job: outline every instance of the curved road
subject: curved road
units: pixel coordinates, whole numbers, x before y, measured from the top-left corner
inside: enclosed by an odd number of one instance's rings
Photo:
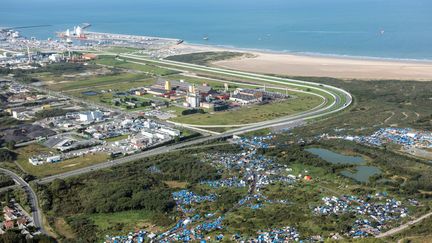
[[[20,176],[13,172],[2,168],[0,168],[0,173],[3,173],[8,175],[12,177],[24,190],[27,193],[30,206],[31,206],[32,212],[33,221],[36,228],[38,228],[41,232],[45,234],[46,232],[43,225],[42,216],[41,209],[40,211],[39,205],[36,194],[30,185],[25,181]]]

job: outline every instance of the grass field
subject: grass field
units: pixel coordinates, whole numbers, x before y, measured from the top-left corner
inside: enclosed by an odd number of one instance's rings
[[[321,104],[322,100],[319,98],[314,96],[299,94],[297,98],[285,101],[270,103],[272,104],[257,105],[245,106],[238,109],[219,112],[215,112],[203,114],[196,114],[185,116],[180,116],[172,119],[172,121],[182,123],[198,125],[232,125],[253,123],[277,118],[308,110]]]
[[[50,89],[58,91],[64,91],[76,89],[81,89],[87,87],[102,85],[107,85],[109,84],[114,86],[120,83],[127,82],[136,82],[149,79],[151,77],[146,74],[122,73],[107,75],[101,76],[97,76],[85,79],[76,79],[78,80],[60,82],[48,85]]]
[[[113,142],[123,140],[127,138],[128,138],[129,135],[119,135],[121,136],[111,137],[113,138],[104,139],[104,141],[109,142]]]
[[[103,162],[107,160],[109,156],[106,154],[99,153],[86,155],[81,157],[70,159],[56,163],[45,164],[36,166],[33,165],[28,162],[28,158],[35,155],[43,153],[54,152],[51,150],[46,148],[41,145],[37,144],[32,144],[15,150],[18,154],[17,163],[23,168],[26,173],[33,175],[37,177],[43,177],[56,174],[65,172],[88,166],[94,164]]]
[[[78,91],[82,92],[91,90],[92,91],[110,90],[109,89],[116,91],[126,91],[132,88],[142,87],[150,84],[154,83],[156,79],[154,78],[134,79],[130,79],[124,78],[126,79],[120,79],[116,81],[118,82],[111,82],[111,80],[107,80],[106,82],[100,82],[96,84],[83,85],[85,86],[67,91],[65,92],[71,92]]]
[[[132,211],[127,211],[114,213],[96,214],[90,214],[89,217],[94,223],[98,228],[98,233],[100,238],[103,238],[106,234],[110,234],[119,235],[126,234],[132,230],[139,229],[153,228],[152,230],[159,228],[152,226],[150,219],[153,215],[152,213],[147,211],[134,210]]]
[[[129,47],[111,47],[104,49],[104,51],[118,53],[131,53],[139,50],[140,49]]]
[[[188,54],[170,56],[165,59],[169,60],[183,62],[196,64],[203,65],[207,65],[212,63],[213,62],[217,61],[230,59],[237,58],[247,55],[252,55],[247,53],[233,52],[225,51],[223,52],[204,52]]]
[[[380,127],[387,127],[391,126],[400,127],[409,127],[426,130],[432,130],[432,113],[430,108],[432,103],[430,96],[430,83],[426,82],[402,81],[391,80],[383,81],[369,81],[360,85],[357,81],[340,80],[328,78],[304,78],[302,79],[341,87],[348,91],[353,95],[354,101],[353,105],[350,109],[340,113],[335,117],[319,122],[312,126],[305,128],[299,128],[299,134],[305,135],[319,134],[331,132],[334,128],[341,130],[341,133],[353,135],[368,135],[374,132]]]
[[[131,69],[140,71],[145,72],[150,75],[163,76],[179,73],[180,72],[172,70],[164,68],[163,68],[150,64],[143,65],[125,61],[123,60],[116,59],[115,57],[109,56],[99,56],[95,63],[114,67],[119,68]]]

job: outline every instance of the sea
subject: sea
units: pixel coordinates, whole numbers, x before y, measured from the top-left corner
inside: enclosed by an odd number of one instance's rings
[[[51,25],[47,27],[21,29],[21,33],[29,37],[46,38],[55,36],[55,31],[64,31],[82,23],[91,23],[90,31],[106,32],[152,36],[178,38],[190,43],[299,54],[342,56],[365,58],[425,60],[432,60],[432,0],[0,0],[0,26],[9,26],[13,27],[35,25]]]

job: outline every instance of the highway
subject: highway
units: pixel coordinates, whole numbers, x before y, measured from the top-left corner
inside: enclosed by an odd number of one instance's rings
[[[262,75],[208,67],[191,64],[180,63],[169,61],[154,60],[141,57],[137,57],[132,55],[120,55],[121,57],[137,59],[143,61],[172,66],[179,68],[196,69],[212,73],[215,72],[221,74],[252,79],[262,82],[295,86],[299,88],[306,88],[313,90],[322,94],[326,94],[332,98],[319,107],[305,112],[290,116],[283,117],[272,120],[250,124],[218,134],[212,134],[193,140],[161,147],[138,153],[130,156],[124,157],[98,164],[93,165],[75,170],[39,179],[36,183],[48,183],[56,179],[64,179],[72,176],[76,176],[93,171],[107,168],[134,161],[151,156],[162,154],[182,148],[214,140],[231,137],[234,135],[238,135],[266,128],[301,123],[308,120],[330,115],[340,111],[348,107],[352,101],[351,95],[346,91],[332,86],[319,84],[300,80],[286,79]],[[307,92],[301,90],[299,92]]]
[[[35,227],[39,229],[41,232],[45,234],[46,232],[43,225],[42,217],[42,213],[40,209],[36,194],[30,185],[25,181],[18,175],[11,171],[1,168],[0,169],[0,173],[3,173],[8,175],[12,177],[24,190],[28,196],[28,200],[30,205],[32,209],[32,215]]]

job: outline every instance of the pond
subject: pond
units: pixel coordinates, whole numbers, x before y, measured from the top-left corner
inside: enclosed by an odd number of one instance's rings
[[[342,171],[341,174],[345,176],[353,179],[359,182],[368,182],[370,177],[381,173],[381,170],[378,168],[374,166],[370,166],[363,165],[359,166],[356,166],[354,172],[347,170]]]
[[[94,91],[93,91],[89,90],[91,91],[87,91],[80,93],[87,96],[94,96],[98,94],[98,92]]]
[[[307,148],[309,149],[304,149],[307,151],[318,156],[326,161],[331,163],[334,164],[361,164],[365,163],[365,160],[360,156],[349,156],[337,153],[326,149],[318,148]]]
[[[339,164],[358,165],[354,167],[354,171],[348,170],[344,170],[340,173],[343,175],[359,182],[368,182],[370,177],[381,173],[381,171],[378,167],[365,165],[367,164],[363,157],[359,156],[351,156],[345,155],[329,150],[321,148],[308,148],[304,150],[309,152],[318,156],[328,162],[334,164]]]

